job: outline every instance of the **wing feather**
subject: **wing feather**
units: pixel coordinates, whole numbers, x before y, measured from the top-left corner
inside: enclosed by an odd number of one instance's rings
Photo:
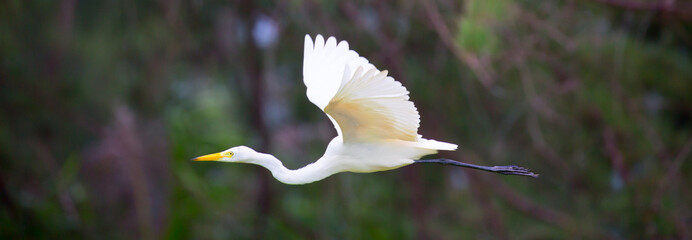
[[[388,76],[388,71],[380,71],[365,58],[349,48],[348,42],[344,41],[337,43],[335,37],[330,37],[325,41],[321,35],[317,35],[314,42],[308,34],[305,38],[305,50],[303,74],[309,100],[325,112],[334,125],[344,142],[352,142],[387,139],[405,141],[420,147],[432,149],[456,149],[456,145],[424,139],[417,133],[420,121],[419,113],[413,103],[409,99],[409,93],[401,83]]]
[[[310,36],[306,34],[305,39],[304,60],[303,67],[304,83],[307,88],[306,94],[309,100],[323,110],[338,90],[346,82],[342,82],[345,66],[350,66],[352,70],[360,66],[366,69],[371,69],[375,67],[365,59],[361,57],[354,51],[350,50],[347,41],[342,41],[337,44],[335,37],[330,37],[325,41],[321,35],[317,35],[314,42]]]
[[[338,123],[344,142],[372,139],[395,139],[407,141],[417,141],[419,123],[419,114],[413,103],[409,101],[408,92],[400,83],[387,76],[387,71],[380,71],[373,68],[364,73],[364,68],[359,66],[354,73],[350,74],[350,67],[346,66],[343,80],[345,84],[340,88],[324,110],[333,119]]]

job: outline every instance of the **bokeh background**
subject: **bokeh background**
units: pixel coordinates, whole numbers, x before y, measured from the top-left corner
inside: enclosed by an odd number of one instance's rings
[[[0,237],[4,239],[249,239],[690,239],[692,235],[692,2],[681,0],[553,0],[319,1],[315,0],[267,1],[146,1],[10,0],[0,2]],[[265,169],[251,165],[190,162],[190,158],[242,144],[277,155],[290,168],[298,168],[317,159],[336,132],[321,111],[307,100],[302,79],[302,59],[304,34],[334,35],[407,86],[422,116],[421,135],[460,144],[460,151],[440,153],[440,156],[483,165],[521,165],[540,173],[540,179],[493,174],[437,165],[412,166],[374,174],[341,173],[310,185],[293,186],[277,183]]]

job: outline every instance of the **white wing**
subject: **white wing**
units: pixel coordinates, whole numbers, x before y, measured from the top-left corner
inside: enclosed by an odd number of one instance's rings
[[[345,142],[371,139],[395,139],[415,142],[423,139],[416,133],[419,126],[419,115],[413,103],[409,101],[408,92],[400,83],[387,76],[387,71],[380,71],[353,50],[349,50],[347,41],[341,41],[337,46],[335,38],[331,37],[325,42],[321,34],[316,37],[314,44],[310,36],[306,34],[305,41],[305,50],[303,74],[309,100],[322,109],[332,121]]]
[[[317,35],[314,43],[310,36],[306,34],[305,38],[304,59],[303,71],[304,81],[307,88],[307,98],[321,109],[325,108],[341,86],[343,74],[346,66],[354,70],[361,65],[366,70],[375,68],[368,60],[360,56],[354,51],[349,49],[347,41],[341,41],[337,46],[335,37],[331,37],[325,41],[321,35]]]

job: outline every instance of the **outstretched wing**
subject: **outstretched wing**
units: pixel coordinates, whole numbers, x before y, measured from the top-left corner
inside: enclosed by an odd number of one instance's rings
[[[419,138],[417,131],[420,122],[418,113],[413,103],[409,100],[408,91],[398,82],[387,76],[387,71],[380,71],[353,50],[349,50],[347,41],[342,41],[337,45],[334,36],[327,39],[326,43],[321,35],[317,36],[314,43],[308,34],[306,35],[303,73],[308,99],[324,111],[332,121],[345,142],[379,139],[395,139],[407,141],[415,141]]]

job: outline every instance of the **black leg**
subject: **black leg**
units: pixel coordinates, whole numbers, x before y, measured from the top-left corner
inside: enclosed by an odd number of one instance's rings
[[[471,164],[461,162],[448,159],[427,159],[423,160],[415,160],[415,163],[433,163],[463,167],[477,169],[492,172],[508,175],[516,175],[527,176],[537,178],[539,175],[530,171],[530,170],[525,168],[513,165],[507,166],[494,166],[490,167]]]

